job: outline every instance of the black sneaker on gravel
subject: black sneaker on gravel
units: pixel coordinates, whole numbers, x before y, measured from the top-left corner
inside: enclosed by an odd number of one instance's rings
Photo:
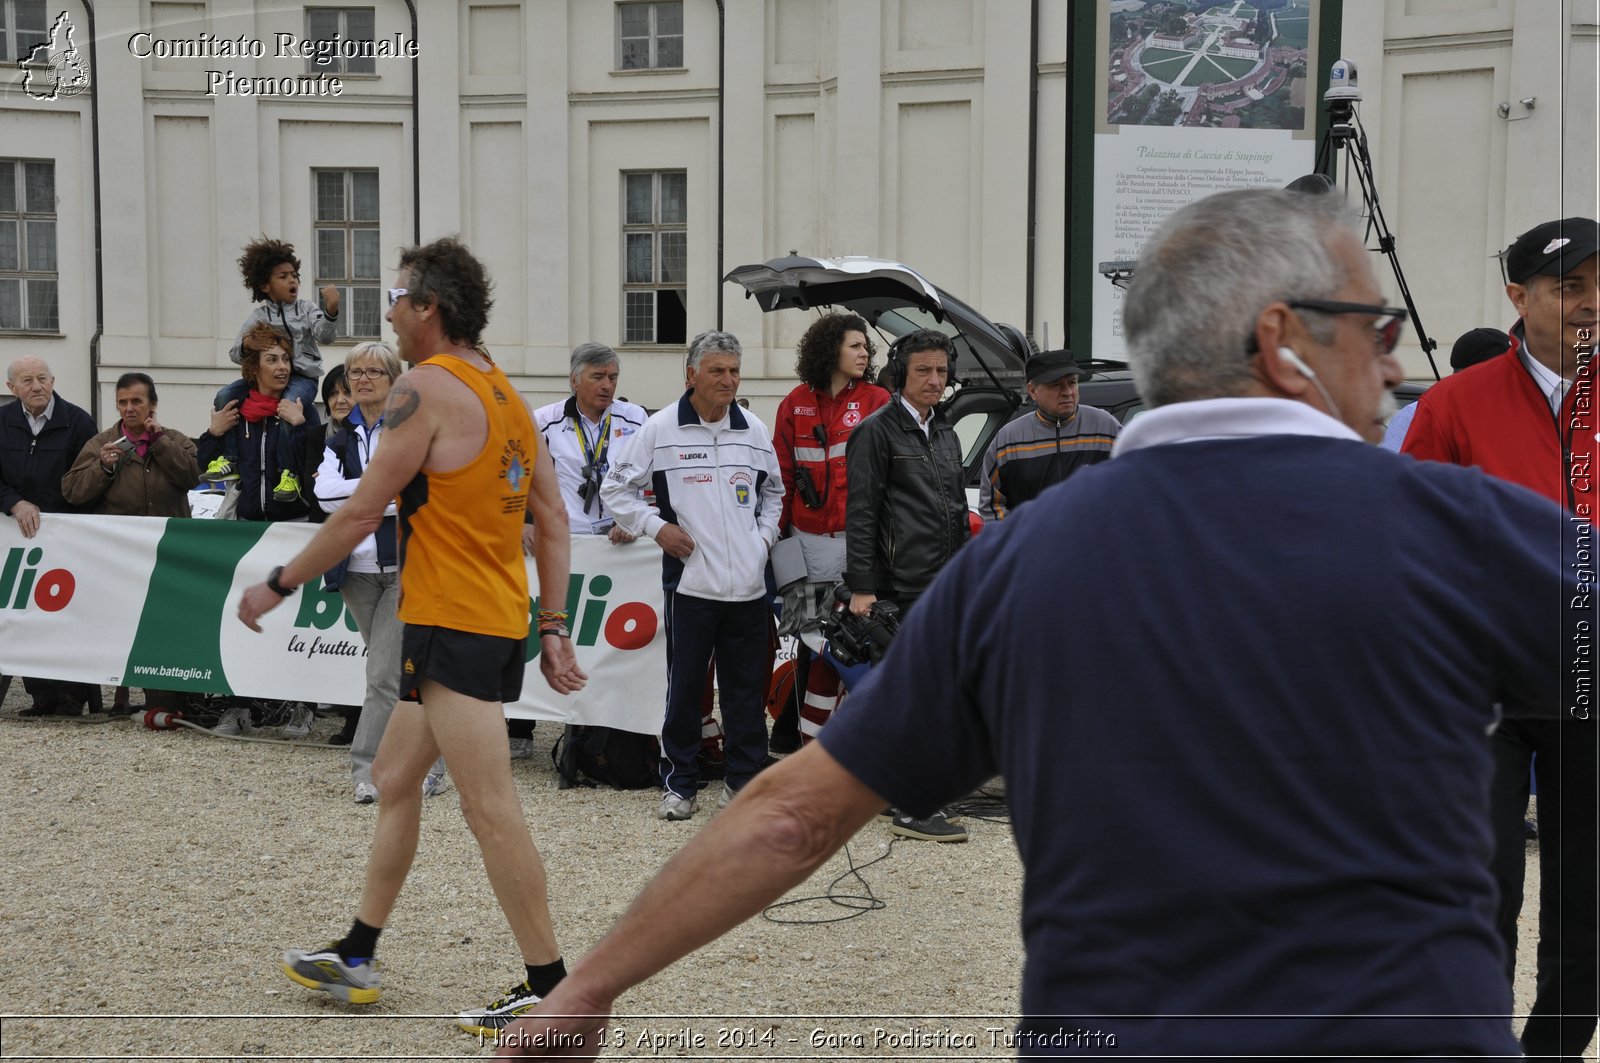
[[[943,811],[937,811],[925,818],[914,818],[895,809],[889,828],[891,833],[911,839],[939,842],[964,842],[968,840],[968,832],[964,827],[950,822]]]

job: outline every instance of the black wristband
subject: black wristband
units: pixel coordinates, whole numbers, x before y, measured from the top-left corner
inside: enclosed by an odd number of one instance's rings
[[[295,593],[296,588],[286,588],[281,585],[279,579],[285,567],[280,565],[273,568],[267,577],[265,583],[268,589],[283,598],[287,598]]]
[[[562,626],[546,626],[539,628],[538,633],[540,637],[547,635],[554,635],[560,638],[571,639],[570,630]]]

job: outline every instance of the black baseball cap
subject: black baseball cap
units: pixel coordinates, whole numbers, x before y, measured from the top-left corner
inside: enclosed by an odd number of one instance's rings
[[[1506,276],[1509,282],[1523,284],[1534,275],[1562,276],[1573,271],[1584,261],[1600,251],[1600,222],[1590,218],[1574,217],[1544,223],[1529,230],[1514,240],[1503,255]]]
[[[1510,339],[1506,332],[1492,328],[1475,328],[1461,335],[1455,342],[1451,350],[1449,363],[1453,371],[1459,371],[1507,351],[1510,346]]]
[[[1077,363],[1069,350],[1061,349],[1041,353],[1033,357],[1025,364],[1025,382],[1051,383],[1071,373],[1080,378],[1086,373]]]

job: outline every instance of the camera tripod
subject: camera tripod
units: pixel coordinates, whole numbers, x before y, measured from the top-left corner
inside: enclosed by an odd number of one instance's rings
[[[1391,267],[1401,296],[1435,379],[1441,378],[1433,354],[1438,344],[1425,331],[1398,257],[1395,238],[1385,219],[1380,205],[1365,131],[1355,107],[1361,97],[1354,86],[1353,64],[1345,64],[1350,67],[1350,88],[1332,88],[1324,95],[1330,121],[1318,149],[1314,173],[1323,177],[1331,187],[1341,183],[1348,192],[1353,174],[1362,196],[1367,227],[1366,239],[1370,244],[1375,233],[1377,249],[1386,257]],[[1343,180],[1339,180],[1337,159],[1341,147],[1345,151]]]

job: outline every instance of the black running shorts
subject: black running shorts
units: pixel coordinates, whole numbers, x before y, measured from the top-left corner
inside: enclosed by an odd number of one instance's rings
[[[478,700],[506,703],[520,700],[525,667],[526,639],[515,639],[464,632],[443,627],[405,624],[402,641],[400,700],[421,702],[420,687],[423,679],[430,679],[452,691]]]

